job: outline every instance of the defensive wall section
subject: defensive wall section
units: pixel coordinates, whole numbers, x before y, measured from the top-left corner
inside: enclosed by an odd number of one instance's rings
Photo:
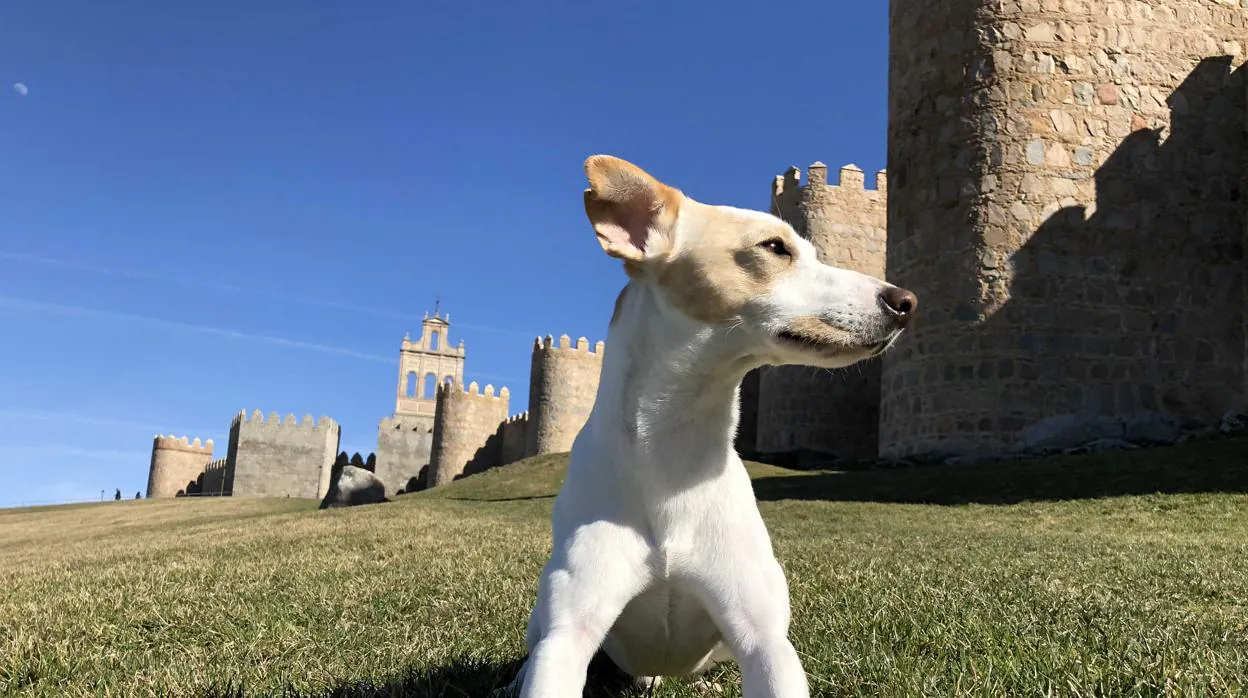
[[[741,433],[757,432],[753,449],[762,454],[796,451],[812,451],[850,460],[873,458],[877,452],[881,365],[879,360],[869,360],[847,368],[833,371],[802,366],[765,367],[748,375],[741,388],[742,402],[749,400],[756,374],[757,388],[754,424],[750,424],[750,408],[743,405]],[[801,185],[799,168],[792,167],[772,182],[771,212],[792,225],[798,234],[814,243],[822,262],[881,278],[885,275],[887,183],[885,171],[876,173],[875,189],[867,188],[863,171],[852,163],[839,169],[838,183],[828,183],[826,165],[818,161],[808,167],[807,184]]]
[[[1007,454],[1099,439],[1165,440],[1177,427],[1216,424],[1225,413],[1245,408],[1244,284],[1245,120],[1244,53],[1248,45],[1248,15],[1241,3],[1224,0],[1064,0],[1060,3],[986,0],[892,0],[889,5],[891,46],[889,84],[887,279],[916,292],[922,308],[911,332],[883,359],[880,443],[881,456]]]
[[[588,420],[597,392],[605,345],[601,340],[591,350],[587,338],[579,337],[574,346],[567,334],[560,336],[557,347],[552,336],[536,339],[532,350],[526,444],[526,456],[570,451],[576,435]]]
[[[245,411],[241,411],[231,423],[229,457],[232,464],[228,485],[232,496],[267,497],[322,498],[328,490],[330,474],[340,443],[340,427],[334,420],[323,416],[315,422],[309,414],[298,422],[293,414],[288,414],[283,421],[275,411],[266,420],[258,408],[249,419]]]
[[[528,426],[528,413],[524,412],[512,416],[499,425],[499,436],[501,443],[501,463],[506,464],[522,460],[525,456],[526,442]]]
[[[448,484],[461,475],[479,472],[502,464],[502,425],[507,421],[509,396],[509,390],[504,386],[496,396],[493,385],[487,385],[482,394],[476,382],[471,382],[466,391],[461,383],[439,384],[437,399],[437,415],[434,426],[432,454],[426,482],[427,488]]]
[[[147,498],[162,498],[186,495],[201,478],[212,459],[214,443],[211,439],[201,443],[199,437],[190,442],[186,436],[179,437],[159,435],[154,437],[149,469],[148,485],[146,494]]]
[[[422,478],[422,470],[426,470],[431,458],[435,417],[397,414],[382,419],[378,427],[376,457],[376,475],[384,482],[388,496],[401,491],[409,491],[414,478]]]
[[[226,475],[228,467],[228,459],[222,458],[211,462],[206,465],[193,494],[200,496],[221,496],[229,494],[225,489]]]

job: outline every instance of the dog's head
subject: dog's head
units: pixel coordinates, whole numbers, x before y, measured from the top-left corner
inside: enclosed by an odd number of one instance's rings
[[[813,244],[797,235],[791,226],[769,213],[699,203],[626,161],[598,154],[584,164],[590,185],[583,195],[586,211],[605,253],[622,261],[630,278],[653,285],[667,305],[694,322],[720,328],[747,353],[771,364],[801,364],[832,368],[842,367],[884,352],[908,325],[918,305],[914,294],[873,277],[820,262]]]

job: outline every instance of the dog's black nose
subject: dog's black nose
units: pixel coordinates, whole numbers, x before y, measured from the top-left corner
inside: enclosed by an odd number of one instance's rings
[[[914,293],[902,288],[891,286],[881,291],[880,298],[884,305],[894,316],[898,324],[903,327],[908,324],[917,307],[918,301]]]

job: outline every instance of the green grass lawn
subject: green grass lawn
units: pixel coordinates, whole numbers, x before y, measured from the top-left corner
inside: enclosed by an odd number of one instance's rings
[[[1248,437],[1168,448],[1017,463],[884,471],[796,473],[751,463],[760,504],[789,579],[794,610],[792,634],[816,696],[1151,696],[1244,695],[1248,682]],[[565,459],[545,456],[373,507],[318,511],[315,502],[288,500],[179,499],[0,510],[0,694],[42,696],[480,696],[509,680],[523,654],[523,634],[539,571],[549,547],[548,517]],[[727,697],[740,695],[734,667],[712,674]],[[676,682],[655,691],[660,696],[698,696],[694,688]],[[594,671],[595,696],[614,689],[609,671]]]

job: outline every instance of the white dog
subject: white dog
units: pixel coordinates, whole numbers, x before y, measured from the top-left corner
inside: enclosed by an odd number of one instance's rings
[[[606,254],[622,260],[629,281],[615,303],[595,406],[573,445],[567,477],[553,507],[553,552],[541,575],[527,634],[528,657],[509,689],[520,688],[520,698],[581,698],[590,661],[600,648],[637,683],[654,684],[663,676],[695,676],[728,657],[739,662],[745,698],[801,698],[809,696],[807,677],[788,636],[790,613],[786,578],[775,557],[746,471],[733,446],[738,420],[738,389],[744,374],[760,365],[798,364],[836,368],[879,355],[895,341],[918,307],[914,294],[872,277],[820,263],[814,247],[783,221],[767,213],[699,203],[628,162],[600,154],[585,161],[590,188],[583,194],[587,215]]]

